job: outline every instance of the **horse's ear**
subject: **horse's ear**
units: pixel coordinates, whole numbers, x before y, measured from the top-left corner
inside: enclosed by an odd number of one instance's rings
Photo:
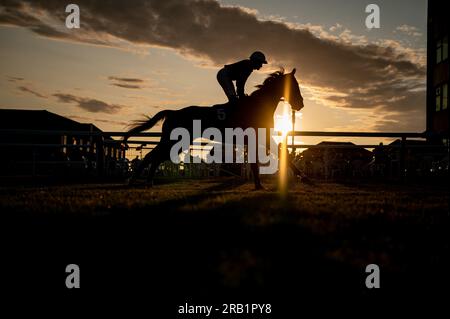
[[[295,75],[296,71],[296,68],[294,68],[291,73],[293,74],[291,75]]]

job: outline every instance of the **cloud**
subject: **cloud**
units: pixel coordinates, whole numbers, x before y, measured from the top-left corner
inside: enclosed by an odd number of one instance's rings
[[[253,8],[246,7],[241,5],[232,5],[222,4],[221,6],[224,8],[236,8],[246,13],[248,13],[252,15],[258,15],[260,14],[258,10]]]
[[[124,82],[139,83],[143,83],[145,80],[137,78],[127,78],[123,77],[109,76],[108,79],[114,81]]]
[[[143,86],[129,84],[115,83],[111,83],[111,85],[123,88],[132,89],[141,89],[142,87]]]
[[[112,104],[96,99],[76,96],[72,94],[59,93],[55,93],[51,95],[58,101],[62,103],[76,103],[77,106],[86,111],[95,113],[100,112],[113,114],[118,112],[126,106],[116,104]],[[24,83],[23,85],[17,86],[18,90],[35,96],[35,97],[47,99],[49,98],[49,96],[34,89],[29,87],[32,85],[29,83]],[[18,77],[7,76],[8,81],[14,83],[22,83],[26,80],[24,78]],[[125,81],[132,82],[140,82],[141,80],[137,79],[125,78]]]
[[[120,105],[114,104],[110,104],[103,101],[91,98],[80,97],[70,94],[56,93],[52,95],[57,98],[59,102],[64,103],[75,103],[80,108],[86,111],[95,113],[100,112],[113,114],[118,112],[125,107]]]
[[[107,79],[111,81],[110,85],[122,88],[131,89],[141,89],[145,87],[143,84],[145,83],[145,80],[138,78],[131,78],[123,77],[109,76]]]
[[[403,33],[410,36],[417,37],[421,37],[422,35],[418,28],[408,25],[404,24],[402,25],[397,27],[394,32],[398,32]]]
[[[376,121],[373,126],[373,130],[378,131],[398,132],[402,132],[421,131],[425,125],[425,116],[423,113],[416,110],[410,112],[405,114],[401,114],[397,113],[386,116],[381,120]]]
[[[26,86],[19,86],[18,89],[23,92],[29,93],[39,98],[47,98],[47,96],[36,91]]]
[[[42,36],[86,43],[119,47],[124,44],[170,48],[189,58],[193,57],[217,66],[246,57],[255,49],[265,52],[271,64],[297,67],[300,85],[321,90],[311,90],[312,94],[324,94],[312,97],[324,104],[349,108],[375,108],[388,114],[397,110],[399,101],[415,101],[408,107],[412,110],[423,110],[426,67],[424,61],[424,53],[406,48],[399,42],[380,41],[376,43],[368,43],[365,37],[352,34],[349,30],[337,24],[328,31],[337,33],[331,34],[321,27],[296,25],[285,22],[281,19],[274,21],[259,19],[255,11],[235,6],[221,6],[217,1],[165,0],[110,1],[106,6],[101,0],[81,0],[77,2],[81,10],[81,29],[69,30],[64,27],[65,15],[58,0],[22,1],[9,0],[0,5],[0,23],[25,27]],[[408,27],[400,26],[399,32],[418,32]],[[116,86],[139,85],[135,83],[116,82]]]
[[[6,76],[8,82],[16,83],[19,82],[26,80],[25,79],[21,77],[10,76]]]
[[[33,95],[36,97],[41,98],[47,99],[48,97],[46,94],[38,92],[36,89],[32,88],[33,84],[27,81],[25,81],[25,78],[21,77],[7,76],[7,81],[15,84],[20,85],[16,87],[19,91]]]
[[[341,24],[337,23],[328,29],[332,32],[334,32],[342,28],[343,26]]]

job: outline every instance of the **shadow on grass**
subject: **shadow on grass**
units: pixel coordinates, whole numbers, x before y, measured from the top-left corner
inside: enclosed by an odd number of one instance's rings
[[[434,289],[448,279],[448,275],[442,273],[449,264],[444,250],[448,245],[445,236],[448,219],[442,219],[443,223],[429,225],[421,221],[393,219],[390,215],[373,215],[349,220],[330,215],[307,216],[297,209],[289,198],[283,202],[276,192],[264,191],[254,192],[253,196],[242,198],[237,196],[222,202],[220,198],[223,191],[239,194],[243,180],[228,179],[220,183],[213,183],[199,192],[179,198],[150,203],[142,207],[130,210],[114,208],[105,215],[64,214],[43,216],[30,214],[25,219],[14,216],[14,212],[4,216],[6,220],[4,234],[8,234],[10,244],[5,254],[9,271],[22,275],[13,277],[16,288],[41,287],[64,291],[65,265],[72,263],[80,265],[83,273],[83,289],[94,294],[118,294],[146,289],[157,292],[160,298],[180,305],[189,300],[209,300],[223,302],[237,298],[259,302],[273,302],[282,300],[286,307],[295,305],[295,300],[311,300],[319,298],[391,298],[399,294],[410,295]],[[383,270],[382,282],[385,288],[382,292],[365,289],[365,265],[376,262]],[[321,227],[327,229],[331,225],[338,230],[331,232],[320,232]],[[27,271],[31,264],[35,272]]]

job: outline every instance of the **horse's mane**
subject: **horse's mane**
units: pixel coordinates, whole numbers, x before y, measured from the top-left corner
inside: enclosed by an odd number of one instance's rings
[[[270,74],[269,75],[263,82],[262,84],[256,86],[256,88],[259,90],[254,91],[252,94],[269,85],[275,82],[276,80],[286,74],[284,68],[281,68],[281,69]]]

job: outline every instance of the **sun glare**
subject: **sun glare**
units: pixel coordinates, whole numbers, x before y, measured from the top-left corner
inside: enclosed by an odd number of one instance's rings
[[[278,113],[275,117],[275,131],[277,131],[281,132],[283,138],[292,130],[291,109],[289,103],[285,102],[281,102],[281,105],[277,108],[282,109],[277,112]]]
[[[287,114],[283,116],[277,121],[278,129],[282,134],[283,137],[285,137],[291,129],[292,126],[288,115]]]
[[[292,131],[291,113],[291,109],[290,104],[283,100],[278,106],[274,120],[275,120],[275,130],[282,133],[280,142],[279,167],[279,189],[281,197],[285,198],[287,194],[287,172],[288,162],[287,136],[290,131]]]

